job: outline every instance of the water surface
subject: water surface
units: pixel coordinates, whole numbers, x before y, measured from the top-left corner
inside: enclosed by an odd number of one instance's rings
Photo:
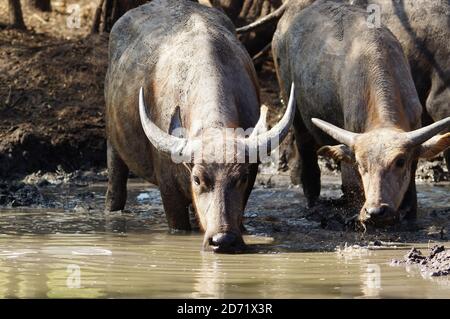
[[[332,232],[321,229],[319,224],[294,215],[303,202],[298,189],[256,189],[250,201],[246,215],[251,235],[245,236],[245,241],[254,249],[249,254],[221,255],[200,251],[203,236],[199,233],[185,234],[169,234],[166,226],[159,196],[157,190],[144,185],[136,184],[130,188],[129,212],[105,214],[100,208],[104,192],[104,184],[74,191],[56,189],[51,191],[61,195],[62,208],[0,209],[0,298],[74,298],[334,298],[450,298],[450,278],[426,278],[415,268],[393,267],[388,264],[393,259],[402,257],[412,245],[399,242],[383,249],[349,248],[338,251],[306,251],[299,241],[314,241],[314,234],[319,234],[317,238],[348,236],[341,232]],[[448,220],[448,186],[438,188],[422,185],[419,199],[423,204],[437,206],[440,220]],[[269,227],[258,228],[258,218],[271,220],[276,216],[286,224],[287,233],[293,227],[292,233],[304,232],[304,237],[281,235]],[[422,240],[413,245],[426,250],[430,244]],[[336,192],[337,187],[330,185],[328,192]],[[443,242],[449,248],[450,243]]]

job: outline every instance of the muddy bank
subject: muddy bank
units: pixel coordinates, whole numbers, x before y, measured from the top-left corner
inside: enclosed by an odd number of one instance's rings
[[[91,1],[82,1],[65,1],[52,3],[53,12],[38,12],[27,2],[22,3],[25,22],[28,30],[24,32],[9,29],[4,26],[0,29],[0,178],[19,178],[39,170],[56,171],[60,165],[65,171],[73,171],[81,168],[86,169],[105,165],[105,149],[103,115],[104,109],[103,86],[107,63],[107,36],[86,36],[89,31],[96,4]],[[75,25],[70,19],[69,6],[74,4],[79,5],[81,10]],[[8,22],[7,1],[0,3],[0,22]]]
[[[420,250],[413,248],[406,254],[402,260],[393,260],[391,263],[392,266],[417,265],[425,276],[445,276],[450,274],[450,252],[446,250],[444,246],[436,245],[431,248],[428,256],[424,256]]]
[[[55,172],[48,172],[44,173],[40,171],[30,174],[19,180],[0,180],[0,206],[7,207],[59,207],[57,198],[48,194],[56,188],[77,188],[82,189],[92,183],[103,182],[107,182],[107,171],[103,169],[99,170],[93,169],[87,171],[77,170],[70,172],[65,172],[61,165],[58,165]]]
[[[67,171],[77,169],[104,166],[105,160],[103,84],[107,57],[107,38],[99,36],[76,40],[57,39],[47,35],[30,32],[24,33],[11,30],[0,30],[0,96],[0,177],[9,178],[31,173],[38,170],[55,171],[60,164]]]
[[[50,202],[45,200],[43,195],[41,191],[38,186],[32,185],[28,185],[24,183],[18,182],[7,183],[5,182],[0,182],[0,206],[20,207],[43,206],[51,206]]]

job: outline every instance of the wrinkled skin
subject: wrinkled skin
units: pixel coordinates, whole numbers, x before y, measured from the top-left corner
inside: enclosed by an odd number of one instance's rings
[[[243,212],[257,173],[257,164],[242,164],[174,163],[169,156],[158,151],[145,135],[140,121],[138,95],[140,86],[144,89],[147,112],[155,124],[167,134],[177,127],[184,127],[188,137],[197,137],[205,127],[226,128],[253,128],[258,120],[260,107],[257,81],[251,60],[235,35],[233,26],[227,17],[215,9],[211,9],[189,1],[157,0],[130,11],[114,25],[110,38],[110,58],[105,88],[109,181],[105,208],[112,211],[124,209],[126,199],[126,183],[129,170],[150,182],[159,186],[165,211],[170,229],[191,230],[188,211],[190,204],[195,208],[201,227],[205,232],[205,248],[210,247],[219,252],[235,252],[243,248],[242,229]],[[180,114],[175,116],[177,106]]]
[[[247,191],[252,174],[252,168],[248,165],[233,164],[223,165],[216,164],[208,165],[193,165],[192,172],[192,195],[194,204],[201,224],[206,231],[204,246],[210,245],[214,247],[218,250],[233,250],[243,244],[239,227],[242,223],[242,215],[247,199]],[[228,234],[229,240],[234,243],[230,246],[221,247],[215,243],[217,240],[224,236],[220,234]]]
[[[450,2],[446,0],[409,0],[397,1],[375,0],[349,0],[354,4],[364,8],[371,4],[378,4],[381,9],[381,22],[389,28],[399,41],[409,62],[413,78],[421,103],[424,107],[423,118],[423,125],[427,125],[434,121],[442,120],[450,115]],[[444,152],[447,166],[450,171],[450,150]]]
[[[401,45],[409,63],[415,86],[423,109],[422,120],[423,126],[450,116],[450,40],[450,2],[446,0],[404,0],[400,1],[382,0],[341,0],[340,2],[353,4],[367,10],[369,5],[380,5],[381,23],[387,27],[396,37]],[[291,0],[291,4],[300,10],[315,2],[315,0]],[[450,170],[450,150],[446,150],[444,154],[448,170]],[[297,171],[293,171],[293,179],[297,178]]]
[[[332,157],[341,162],[344,194],[352,204],[362,203],[359,219],[362,223],[370,222],[381,225],[398,221],[400,217],[414,218],[416,214],[417,200],[414,177],[418,156],[432,157],[449,146],[450,134],[438,136],[422,144],[412,144],[406,133],[420,127],[422,109],[411,75],[409,65],[395,36],[386,28],[368,28],[366,11],[350,5],[329,1],[318,1],[303,10],[294,1],[288,8],[280,21],[272,43],[273,52],[279,83],[285,98],[289,82],[294,81],[296,85],[297,111],[294,123],[296,141],[300,159],[300,177],[309,205],[314,205],[320,194],[320,172],[317,162],[317,151],[322,155]],[[362,133],[353,139],[333,138],[323,132],[327,124],[318,127],[312,123],[312,118],[322,119],[348,131],[344,134]],[[342,144],[334,145],[339,139]]]

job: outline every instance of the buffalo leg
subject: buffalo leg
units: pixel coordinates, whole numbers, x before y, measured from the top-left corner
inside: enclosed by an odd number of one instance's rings
[[[164,208],[169,228],[173,230],[177,230],[190,231],[191,229],[189,214],[189,203],[183,199],[183,195],[173,190],[169,190],[165,191],[161,188],[161,195]]]
[[[449,99],[450,101],[450,88],[448,84],[450,80],[450,73],[448,72],[443,76],[435,69],[432,74],[432,78],[431,80],[432,84],[426,102],[426,112],[423,113],[427,114],[434,121],[440,120],[450,116]],[[450,172],[450,150],[444,151],[444,156],[446,163],[447,168],[448,168]],[[423,123],[424,125],[429,123]]]
[[[411,180],[408,188],[405,194],[401,204],[398,210],[405,213],[404,218],[407,220],[415,220],[417,216],[417,195],[415,179],[415,175],[417,164],[416,162],[412,164],[411,173]]]
[[[126,188],[129,170],[117,152],[108,140],[107,147],[107,156],[108,178],[108,187],[106,197],[106,201],[105,206],[107,211],[114,211],[123,210],[125,206],[127,195],[127,188]]]
[[[295,138],[299,157],[298,164],[299,175],[304,194],[307,199],[308,205],[310,207],[314,206],[320,194],[320,190],[321,186],[320,181],[320,169],[318,163],[317,146],[313,138],[304,125],[297,111],[294,118]]]
[[[244,207],[244,209],[247,205],[248,200],[253,189],[257,174],[258,170],[258,166],[257,164],[253,164],[250,168],[250,176],[247,187],[245,196]],[[246,232],[246,229],[243,223],[243,218],[240,223],[240,229],[242,232]]]
[[[300,159],[299,160],[299,155],[295,139],[294,137],[290,142],[289,146],[293,155],[289,162],[289,165],[291,169],[290,172],[290,176],[291,182],[293,185],[297,185],[301,184],[300,171],[300,167],[299,163]]]

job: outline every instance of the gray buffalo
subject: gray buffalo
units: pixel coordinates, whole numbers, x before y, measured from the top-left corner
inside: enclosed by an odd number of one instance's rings
[[[294,121],[295,135],[300,156],[301,166],[300,176],[304,191],[310,205],[314,205],[320,193],[320,171],[317,162],[317,153],[334,158],[341,162],[344,194],[351,200],[361,200],[359,219],[362,223],[370,221],[380,225],[397,221],[402,217],[415,218],[417,202],[414,176],[418,157],[431,158],[450,146],[450,134],[436,135],[450,127],[450,118],[445,118],[421,129],[422,107],[411,74],[410,67],[399,42],[386,26],[374,27],[370,22],[367,11],[340,1],[318,1],[303,10],[303,1],[291,1],[279,23],[272,43],[273,53],[282,94],[286,97],[291,82],[297,83],[295,91],[297,110]]]
[[[245,246],[242,237],[242,220],[245,207],[256,177],[258,161],[214,161],[211,152],[223,144],[242,151],[245,159],[266,144],[265,152],[269,152],[276,146],[271,140],[283,140],[292,122],[295,111],[292,99],[283,118],[270,130],[265,129],[265,112],[260,112],[259,88],[251,59],[237,38],[231,21],[221,12],[190,1],[166,0],[156,0],[128,12],[114,26],[110,35],[109,62],[105,88],[106,107],[107,161],[109,178],[105,209],[112,211],[121,210],[125,207],[127,191],[126,186],[129,170],[159,187],[169,227],[173,229],[190,230],[189,207],[192,203],[204,233],[204,247],[219,252],[237,252]],[[251,134],[232,134],[222,139],[221,130],[239,128],[245,130],[257,126]],[[199,149],[202,156],[192,161],[192,154],[198,154]]]
[[[407,0],[399,1],[377,0],[350,0],[350,2],[372,12],[373,16],[380,14],[380,21],[383,25],[387,26],[400,42],[409,62],[413,78],[421,103],[424,108],[422,119],[424,125],[450,116],[450,0]],[[450,149],[444,153],[447,166],[450,171]]]

